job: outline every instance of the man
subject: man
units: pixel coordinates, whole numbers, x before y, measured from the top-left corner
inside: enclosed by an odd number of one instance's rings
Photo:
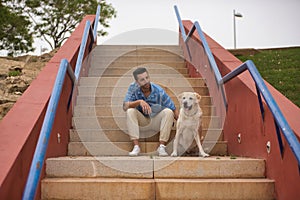
[[[129,156],[136,156],[140,153],[139,140],[139,130],[146,131],[152,130],[155,131],[160,131],[160,135],[159,139],[160,145],[157,149],[159,156],[168,156],[165,145],[169,139],[174,117],[177,121],[178,115],[178,111],[175,106],[174,103],[164,90],[158,85],[150,82],[150,77],[148,72],[146,68],[137,68],[133,73],[135,81],[129,87],[123,103],[123,110],[126,111],[127,117],[127,126],[130,137],[134,145],[133,150],[129,152]]]

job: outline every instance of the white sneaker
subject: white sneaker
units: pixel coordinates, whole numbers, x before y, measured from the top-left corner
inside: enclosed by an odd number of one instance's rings
[[[134,145],[134,147],[132,151],[130,153],[129,151],[129,156],[138,156],[138,155],[140,152],[140,147],[138,145]]]
[[[168,154],[165,149],[167,147],[165,145],[161,144],[160,145],[157,150],[159,156],[168,156]]]

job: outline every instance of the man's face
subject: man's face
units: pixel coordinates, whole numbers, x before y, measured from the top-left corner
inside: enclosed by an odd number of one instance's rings
[[[137,75],[137,79],[136,81],[142,89],[149,89],[150,87],[150,78],[148,73],[147,72],[143,72],[145,73],[139,74]]]

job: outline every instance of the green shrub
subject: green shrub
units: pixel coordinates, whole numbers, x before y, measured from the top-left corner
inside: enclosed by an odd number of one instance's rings
[[[14,71],[10,71],[8,72],[8,76],[11,76],[9,77],[14,76],[20,76],[21,74],[21,72],[17,70],[12,70]]]

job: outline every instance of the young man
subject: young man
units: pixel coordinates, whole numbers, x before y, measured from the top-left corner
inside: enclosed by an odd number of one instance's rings
[[[139,140],[139,134],[140,130],[145,131],[153,130],[154,131],[160,131],[160,135],[159,139],[160,145],[157,149],[159,156],[168,156],[165,145],[169,139],[174,117],[177,121],[178,115],[178,111],[175,106],[174,103],[164,90],[158,85],[150,82],[149,74],[146,68],[137,68],[133,73],[135,81],[129,87],[123,103],[123,110],[126,111],[127,117],[127,124],[128,130],[130,137],[133,142],[134,146],[133,150],[129,152],[129,156],[136,156],[140,153]]]

